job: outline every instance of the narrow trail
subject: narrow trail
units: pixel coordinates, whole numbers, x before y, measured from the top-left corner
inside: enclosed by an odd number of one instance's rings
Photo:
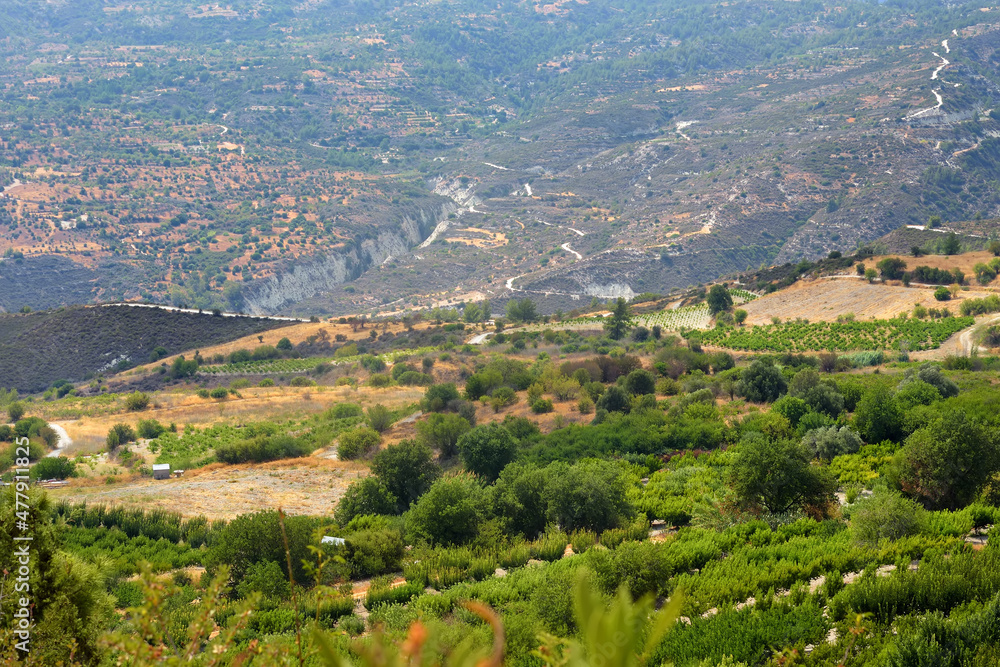
[[[49,423],[48,426],[54,430],[58,435],[58,439],[56,447],[53,451],[47,454],[46,457],[57,457],[63,454],[65,451],[73,442],[62,425],[55,423]]]
[[[217,127],[221,128],[222,132],[221,131],[220,136],[225,134],[229,132],[229,128],[227,126],[221,125],[217,125]]]
[[[578,260],[582,260],[583,256],[578,252],[574,250],[570,247],[568,242],[561,245],[560,247],[567,252],[571,253],[571,254],[575,255]]]
[[[932,73],[931,80],[936,80],[941,70],[951,63],[950,61],[937,53],[938,52],[931,52],[934,56],[939,58],[942,60],[942,64],[937,67]]]
[[[691,138],[683,132],[684,129],[690,126],[699,122],[701,122],[697,120],[690,121],[683,121],[677,122],[676,126],[676,130],[679,135],[687,141],[691,141]]]
[[[485,162],[482,163],[493,168],[506,171],[513,171],[509,168],[505,167],[488,162],[483,161]]]
[[[904,117],[904,120],[911,120],[940,109],[943,105],[944,100],[940,93],[940,88],[936,88],[931,90],[937,101],[936,105],[916,111]],[[939,79],[939,73],[951,63],[948,59],[936,52],[932,51],[932,55],[940,59],[942,63],[934,69],[930,78],[933,81],[939,81],[957,87],[961,84],[956,84]],[[940,43],[948,55],[951,51],[947,38]]]
[[[529,196],[533,196],[533,192],[530,185],[526,183],[524,187],[526,191]]]
[[[151,304],[127,302],[101,304],[99,307],[128,307],[151,308],[174,312],[176,312],[214,316],[212,311],[208,311],[188,308],[182,308],[155,304]],[[276,321],[299,322],[308,323],[310,319],[277,316],[255,315],[250,315],[239,313],[221,312],[219,316],[235,318],[246,317],[258,319],[264,319]]]

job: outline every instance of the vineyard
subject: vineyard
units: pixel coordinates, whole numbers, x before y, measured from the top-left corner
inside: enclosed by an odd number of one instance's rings
[[[908,319],[876,320],[862,322],[792,322],[763,326],[717,328],[702,335],[702,343],[736,350],[766,352],[785,352],[830,351],[843,352],[898,349],[902,346],[914,351],[938,348],[948,337],[974,324],[973,317],[954,317],[931,321]]]
[[[322,364],[340,365],[356,363],[361,360],[362,354],[342,357],[313,357],[293,359],[277,359],[250,361],[200,367],[198,372],[203,373],[222,375],[278,375],[290,373],[301,373],[310,371]],[[438,351],[437,347],[423,347],[415,349],[396,350],[378,356],[388,364],[395,363],[398,359],[416,355],[421,355]]]
[[[667,331],[679,331],[683,329],[706,329],[710,327],[711,318],[707,305],[698,305],[644,314],[633,315],[633,324],[648,328],[658,326]],[[559,324],[560,328],[586,328],[590,327],[599,328],[608,320],[604,317],[583,317],[565,320]],[[539,330],[552,327],[549,325],[534,325],[530,330]]]

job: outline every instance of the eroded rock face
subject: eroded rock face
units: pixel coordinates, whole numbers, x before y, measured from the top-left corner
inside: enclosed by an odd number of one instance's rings
[[[358,277],[371,267],[379,265],[391,257],[407,253],[430,235],[440,221],[456,210],[454,203],[444,203],[437,209],[419,209],[414,215],[404,215],[394,230],[382,232],[374,238],[364,240],[350,248],[314,256],[294,263],[276,275],[246,289],[244,295],[245,311],[255,315],[273,314],[293,304],[334,289]]]

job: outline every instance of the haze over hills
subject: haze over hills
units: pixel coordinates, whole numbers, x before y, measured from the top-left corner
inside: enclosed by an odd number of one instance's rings
[[[833,7],[816,2],[520,3],[238,2],[219,7],[164,0],[139,5],[27,1],[3,8],[0,182],[5,188],[0,215],[0,307],[7,309],[129,299],[267,313],[332,314],[405,310],[439,303],[535,295],[545,311],[613,297],[683,288],[736,271],[849,250],[907,224],[922,224],[935,214],[945,223],[997,216],[996,11],[976,5],[848,3]]]

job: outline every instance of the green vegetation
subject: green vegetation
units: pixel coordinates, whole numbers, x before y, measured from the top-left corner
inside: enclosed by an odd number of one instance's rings
[[[828,351],[849,352],[864,350],[888,350],[899,349],[901,344],[913,351],[936,348],[950,336],[972,325],[974,321],[963,312],[963,317],[947,317],[933,321],[900,318],[896,319],[846,322],[789,322],[773,325],[757,325],[749,327],[713,329],[702,334],[703,343],[738,350],[752,351],[789,352]]]

